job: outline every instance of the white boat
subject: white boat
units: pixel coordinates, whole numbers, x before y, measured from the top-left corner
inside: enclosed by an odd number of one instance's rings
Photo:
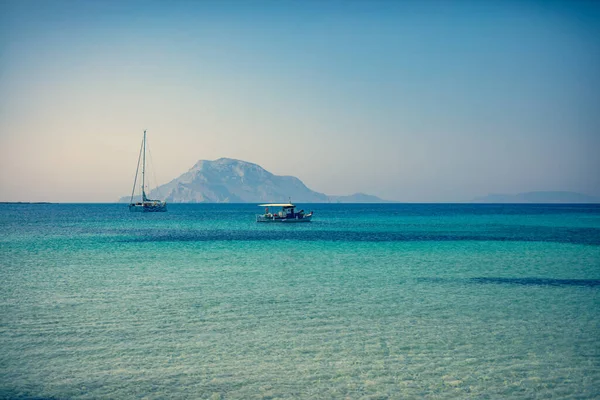
[[[146,159],[145,155],[146,151],[146,129],[144,132],[143,141],[140,150],[133,188],[129,206],[129,210],[133,212],[167,212],[167,206],[166,201],[148,199],[145,192],[145,173]],[[141,201],[134,202],[134,198],[140,164],[140,160],[142,160],[142,174],[141,197]]]
[[[296,212],[295,209],[295,205],[291,203],[271,203],[269,204],[261,204],[260,207],[265,207],[265,213],[256,215],[256,222],[282,222],[286,223],[305,222],[310,222],[314,213],[312,211],[306,215],[303,210]],[[269,211],[271,207],[280,208],[280,210],[273,213]]]

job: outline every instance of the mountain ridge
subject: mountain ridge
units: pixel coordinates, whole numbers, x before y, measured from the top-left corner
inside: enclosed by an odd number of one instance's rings
[[[169,203],[234,203],[279,202],[292,200],[301,203],[322,203],[337,202],[341,203],[358,202],[387,202],[377,197],[361,193],[345,196],[331,196],[311,190],[297,177],[286,175],[275,175],[255,163],[229,158],[220,158],[216,160],[199,160],[186,172],[165,184],[159,186],[148,193],[148,197],[165,200]],[[119,202],[129,202],[132,196],[123,196]],[[139,201],[139,195],[133,199]]]

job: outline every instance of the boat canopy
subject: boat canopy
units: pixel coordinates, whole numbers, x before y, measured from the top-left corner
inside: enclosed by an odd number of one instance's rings
[[[295,205],[290,203],[275,203],[271,204],[261,204],[258,206],[263,207],[285,207],[283,208],[291,207],[295,207]]]

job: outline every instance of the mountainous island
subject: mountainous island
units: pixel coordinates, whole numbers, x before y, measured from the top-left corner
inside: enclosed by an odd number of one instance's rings
[[[201,160],[185,173],[165,184],[153,189],[147,194],[149,198],[165,200],[170,203],[244,203],[287,202],[290,198],[297,203],[385,203],[389,202],[376,196],[360,193],[344,196],[333,196],[311,190],[297,177],[275,175],[254,163],[228,158],[221,158],[213,161]],[[470,200],[474,203],[599,203],[600,199],[580,193],[561,191],[540,191],[514,194],[492,194]],[[118,201],[130,202],[130,196],[124,196]],[[139,195],[133,200],[140,201]]]
[[[514,194],[490,194],[486,196],[473,199],[473,203],[596,203],[600,202],[598,198],[581,193],[564,191],[538,191],[534,192],[529,192]]]
[[[291,176],[279,176],[273,174],[256,164],[244,161],[227,158],[221,158],[213,161],[203,160],[198,161],[190,170],[173,180],[152,190],[146,195],[150,198],[165,200],[170,203],[249,203],[272,202],[287,202],[289,198],[298,203],[378,203],[387,202],[378,197],[361,193],[345,196],[331,196],[311,190],[298,178]],[[120,202],[130,202],[130,196],[121,197]]]

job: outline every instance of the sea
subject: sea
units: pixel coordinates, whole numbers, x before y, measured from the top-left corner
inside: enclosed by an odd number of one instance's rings
[[[125,204],[1,204],[0,209],[0,399],[456,399],[600,399],[600,205],[405,204],[299,204],[306,212],[315,211],[312,223],[255,223],[255,214],[264,210],[252,204],[170,204],[168,213],[130,213]]]

